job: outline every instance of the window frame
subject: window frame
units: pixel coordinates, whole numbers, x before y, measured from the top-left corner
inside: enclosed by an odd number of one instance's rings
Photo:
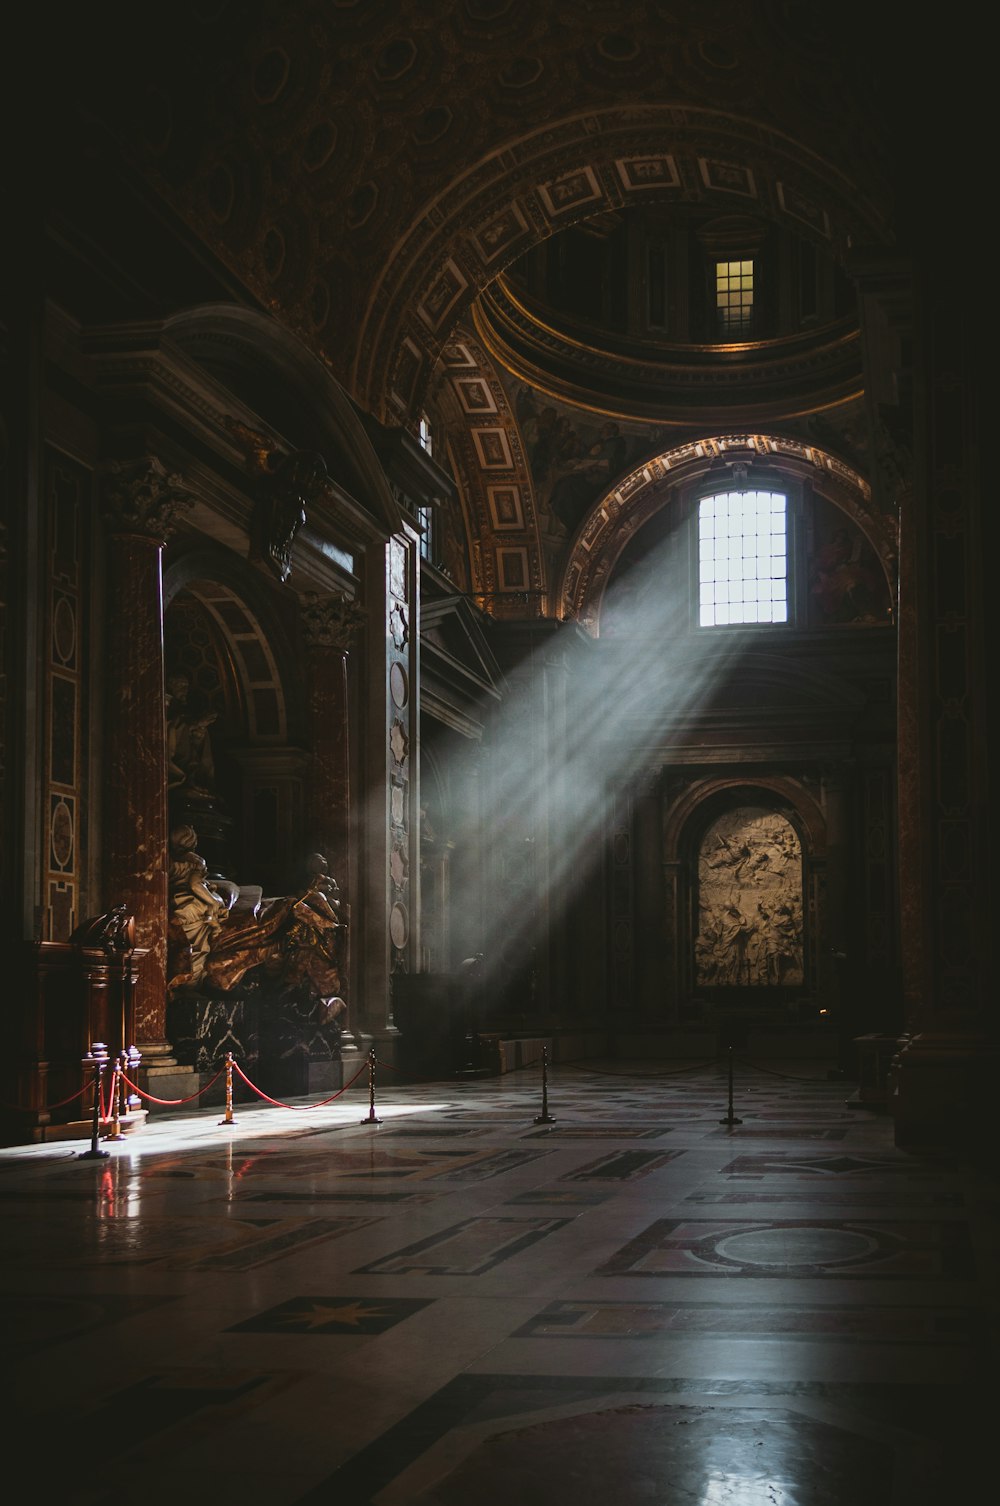
[[[804,490],[803,484],[771,470],[751,466],[745,478],[729,475],[703,479],[687,494],[685,510],[687,518],[690,625],[693,632],[716,634],[758,632],[780,632],[799,629],[803,622],[803,584],[808,572],[800,558],[801,551]],[[770,492],[783,495],[785,499],[786,618],[782,621],[716,623],[702,624],[701,619],[701,553],[700,518],[702,502],[713,497],[737,493],[741,491]]]
[[[755,337],[760,324],[758,300],[760,292],[759,282],[760,258],[752,252],[725,252],[714,254],[711,264],[712,299],[713,316],[717,342],[728,344],[738,344],[752,341]],[[741,320],[737,328],[727,323],[723,307],[719,304],[720,290],[720,269],[724,267],[731,268],[737,266],[741,268],[749,265],[750,299],[747,316]]]

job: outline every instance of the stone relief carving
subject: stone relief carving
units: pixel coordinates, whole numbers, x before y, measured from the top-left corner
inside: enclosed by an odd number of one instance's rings
[[[695,945],[695,982],[698,987],[797,987],[804,983],[803,883],[801,842],[791,824],[783,815],[765,808],[746,806],[729,811],[708,826],[698,853],[698,927]]]

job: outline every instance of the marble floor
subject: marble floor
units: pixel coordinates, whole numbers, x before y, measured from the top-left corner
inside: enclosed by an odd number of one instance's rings
[[[118,1506],[118,1502],[312,1506],[560,1506],[948,1506],[992,1499],[990,1441],[997,1401],[998,1192],[990,1160],[896,1150],[889,1117],[851,1105],[852,1084],[828,1079],[824,1063],[736,1061],[732,1086],[720,1065],[586,1061],[550,1069],[544,1098],[537,1066],[489,1079],[409,1083],[380,1074],[373,1120],[367,1075],[335,1099],[237,1103],[232,1124],[215,1108],[152,1109],[147,1125],[89,1157],[90,1141],[0,1149],[4,1339],[14,1392],[12,1445],[31,1470],[30,1496],[65,1506]]]

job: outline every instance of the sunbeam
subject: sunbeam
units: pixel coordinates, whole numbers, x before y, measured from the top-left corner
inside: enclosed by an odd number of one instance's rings
[[[648,772],[661,766],[673,741],[690,739],[692,726],[730,670],[746,636],[737,629],[699,628],[690,571],[691,543],[687,528],[674,531],[613,576],[603,596],[595,636],[568,622],[508,671],[508,694],[490,725],[488,761],[481,782],[482,868],[491,902],[481,912],[475,885],[452,895],[452,929],[481,960],[482,982],[489,991],[510,981],[531,957],[535,943],[561,919],[589,876],[607,858],[614,807]]]

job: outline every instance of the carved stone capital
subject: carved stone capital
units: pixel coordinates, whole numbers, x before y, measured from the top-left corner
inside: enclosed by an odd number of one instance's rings
[[[138,535],[164,543],[175,528],[178,513],[190,507],[195,500],[180,474],[170,474],[156,457],[146,456],[136,461],[110,460],[101,467],[102,490],[101,499],[102,514],[109,533],[123,535]]]
[[[301,597],[301,619],[304,639],[308,648],[332,647],[347,651],[365,619],[365,614],[359,606],[343,597],[335,595],[323,596],[317,593],[304,593]]]

